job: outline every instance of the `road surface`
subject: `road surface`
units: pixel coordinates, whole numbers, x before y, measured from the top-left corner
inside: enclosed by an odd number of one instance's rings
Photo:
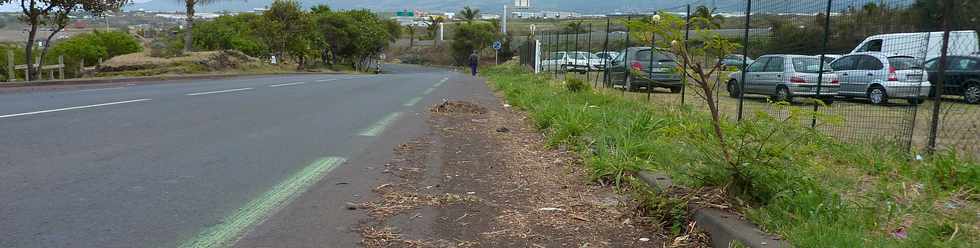
[[[380,75],[301,75],[246,77],[217,80],[112,86],[10,93],[0,93],[0,185],[0,247],[198,247],[258,244],[275,241],[330,247],[354,247],[361,238],[351,229],[362,218],[344,208],[346,202],[356,202],[369,196],[393,147],[426,129],[423,117],[426,107],[454,94],[445,85],[469,77],[446,70],[403,66],[389,66],[393,73]]]

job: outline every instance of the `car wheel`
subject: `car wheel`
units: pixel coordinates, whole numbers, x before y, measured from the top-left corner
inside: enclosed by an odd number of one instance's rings
[[[909,98],[907,100],[910,105],[918,105],[922,103],[922,99],[918,98]]]
[[[980,103],[980,84],[971,84],[965,89],[963,94],[965,102],[969,103],[970,104],[975,104]]]
[[[832,105],[835,99],[832,97],[828,97],[830,98],[824,98],[820,99],[824,104],[828,105]]]
[[[734,80],[730,80],[727,84],[727,90],[730,96],[731,97],[736,98],[740,96],[741,95],[737,86],[737,81],[733,79]]]
[[[682,91],[682,87],[673,87],[669,88],[671,93],[680,93]]]
[[[790,94],[789,89],[784,86],[781,86],[777,87],[776,91],[773,96],[773,100],[777,102],[787,102],[792,103],[792,97]]]
[[[888,102],[888,98],[886,90],[882,87],[877,85],[872,87],[868,90],[867,96],[869,100],[872,104],[884,104]]]

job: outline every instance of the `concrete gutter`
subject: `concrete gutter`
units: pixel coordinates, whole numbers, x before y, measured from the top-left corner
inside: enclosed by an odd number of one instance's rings
[[[196,80],[203,79],[220,79],[247,76],[287,75],[320,74],[347,74],[340,72],[286,72],[284,73],[273,73],[219,74],[183,75],[166,75],[156,76],[134,77],[120,77],[98,78],[81,78],[62,80],[48,80],[24,82],[25,81],[11,82],[0,82],[0,88],[11,88],[27,87],[50,86],[82,85],[91,84],[106,84],[126,82],[127,83],[132,83],[154,81]]]
[[[710,235],[713,248],[727,248],[736,241],[742,245],[753,248],[790,248],[794,246],[776,236],[761,231],[758,226],[740,217],[718,209],[703,207],[693,204],[689,204],[688,209],[692,213],[700,228]],[[673,187],[682,187],[673,184],[671,179],[664,174],[642,171],[638,173],[639,179],[658,193],[662,193]]]

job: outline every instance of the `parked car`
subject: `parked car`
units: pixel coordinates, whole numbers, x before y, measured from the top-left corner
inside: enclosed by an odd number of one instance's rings
[[[829,64],[843,56],[844,55],[836,54],[824,54],[824,62]],[[820,57],[820,55],[815,55],[816,57]]]
[[[831,63],[831,68],[837,73],[841,83],[839,95],[846,97],[864,97],[874,104],[881,104],[886,103],[892,98],[906,99],[910,104],[918,104],[921,100],[929,95],[931,85],[928,79],[928,74],[921,65],[918,58],[904,55],[889,55],[878,52],[849,54]]]
[[[969,56],[948,56],[946,66],[943,85],[943,90],[939,90],[933,87],[931,93],[934,94],[953,95],[959,95],[964,97],[964,101],[971,104],[975,104],[980,103],[980,55],[971,55]],[[925,68],[928,73],[929,80],[934,86],[938,81],[938,71],[939,67],[938,58],[925,62]]]
[[[736,72],[729,75],[730,79],[726,87],[731,97],[738,97],[743,93],[742,88],[746,94],[758,94],[771,96],[774,101],[781,101],[792,102],[794,97],[802,96],[818,98],[828,104],[832,103],[840,87],[838,76],[830,70],[831,66],[827,63],[823,63],[823,71],[821,71],[821,62],[820,57],[803,55],[764,55],[745,69],[744,85],[739,84],[743,72]],[[820,88],[817,94],[818,81]]]
[[[681,75],[677,71],[677,67],[676,56],[666,51],[656,49],[649,47],[631,47],[620,51],[620,55],[610,64],[608,70],[610,79],[613,85],[619,85],[631,91],[635,91],[643,87],[659,87],[668,88],[671,92],[676,93],[680,92],[682,88]]]
[[[867,38],[854,49],[851,53],[871,52],[880,52],[890,56],[904,55],[919,58],[923,61],[932,59],[940,56],[943,42],[943,32],[922,32],[918,33],[899,33],[875,35]],[[978,36],[976,31],[950,31],[948,55],[968,55],[980,52],[980,45],[978,45]]]
[[[752,58],[747,58],[743,55],[739,54],[730,54],[721,58],[720,63],[724,68],[728,68],[733,67],[740,69],[744,68],[743,59],[746,60],[744,64],[751,64],[756,60],[750,59]]]
[[[599,52],[595,54],[599,59],[600,64],[598,65],[599,69],[603,69],[609,65],[615,58],[619,56],[618,52],[609,51],[607,52]]]
[[[598,66],[602,64],[602,60],[592,53],[577,51],[561,51],[552,53],[549,58],[542,61],[541,63],[543,70],[557,70],[579,72],[584,73],[591,70],[596,71],[600,69]]]

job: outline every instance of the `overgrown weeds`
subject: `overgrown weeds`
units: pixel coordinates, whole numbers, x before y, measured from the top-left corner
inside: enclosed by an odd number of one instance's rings
[[[488,69],[486,74],[512,105],[529,113],[536,127],[548,134],[548,144],[569,146],[581,153],[596,180],[618,184],[626,181],[634,171],[653,170],[667,172],[677,183],[696,188],[707,187],[727,189],[728,200],[741,212],[764,228],[781,235],[798,247],[976,247],[980,236],[979,165],[948,152],[917,161],[908,153],[890,144],[854,144],[842,143],[798,124],[798,117],[809,118],[813,113],[791,108],[782,109],[780,114],[758,113],[738,123],[725,120],[720,126],[728,136],[736,171],[718,148],[708,113],[692,108],[669,109],[650,105],[597,91],[571,91],[545,77],[533,75],[516,66],[502,66]],[[661,200],[649,204],[664,218],[673,219],[672,208]],[[825,115],[826,122],[833,124],[834,117]]]

